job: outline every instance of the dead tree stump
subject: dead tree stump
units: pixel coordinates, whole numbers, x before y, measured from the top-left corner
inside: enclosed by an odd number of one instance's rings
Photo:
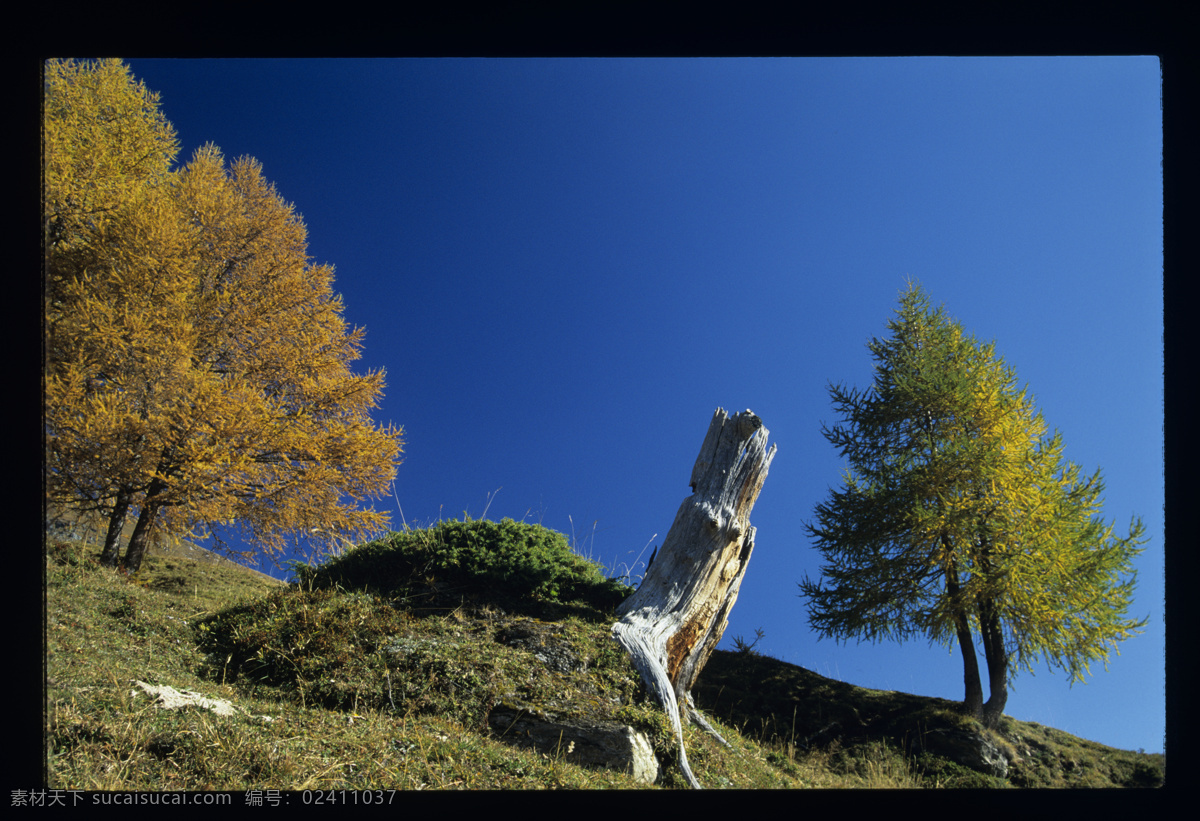
[[[619,620],[612,628],[613,637],[630,655],[641,676],[669,716],[679,742],[681,768],[692,787],[700,788],[688,765],[682,737],[681,712],[708,731],[717,735],[694,707],[689,694],[693,684],[723,635],[754,545],[755,529],[749,523],[749,515],[762,487],[776,450],[774,445],[767,449],[768,430],[749,409],[730,418],[723,409],[717,408],[690,476],[692,495],[683,501],[672,525],[637,591],[617,609]]]

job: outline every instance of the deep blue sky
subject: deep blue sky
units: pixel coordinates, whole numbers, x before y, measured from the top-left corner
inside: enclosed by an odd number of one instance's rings
[[[885,332],[908,276],[981,340],[992,340],[1065,440],[1067,457],[1106,476],[1105,514],[1123,533],[1132,515],[1143,516],[1150,539],[1140,560],[1134,615],[1151,623],[1081,685],[1044,666],[1015,680],[1006,712],[1117,747],[1161,752],[1164,740],[1162,150],[1159,62],[1153,58],[1121,58],[128,60],[136,76],[157,92],[184,145],[181,160],[209,141],[231,158],[251,154],[307,221],[313,261],[334,263],[349,322],[368,329],[362,368],[387,368],[389,387],[379,419],[404,426],[407,443],[397,479],[399,501],[409,525],[470,515],[538,521],[574,537],[582,550],[618,573],[639,570],[672,523],[713,410],[758,412],[779,449],[752,517],[758,540],[723,646],[763,629],[762,652],[855,685],[961,699],[963,670],[957,648],[816,641],[796,582],[819,571],[820,557],[801,527],[840,479],[842,464],[820,429],[835,420],[826,385],[869,386],[873,366],[865,344]]]

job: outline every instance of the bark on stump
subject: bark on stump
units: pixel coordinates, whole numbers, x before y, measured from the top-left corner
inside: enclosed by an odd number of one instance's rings
[[[717,408],[690,476],[692,494],[681,504],[671,528],[637,591],[617,609],[619,620],[612,628],[612,636],[629,654],[643,679],[669,716],[679,743],[681,769],[692,787],[700,787],[687,762],[682,736],[681,713],[724,742],[695,709],[689,691],[723,634],[754,545],[755,530],[748,520],[777,448],[767,449],[768,430],[749,409],[730,418],[723,409]]]

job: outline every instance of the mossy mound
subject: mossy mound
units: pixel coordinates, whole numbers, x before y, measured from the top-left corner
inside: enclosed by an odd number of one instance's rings
[[[490,606],[543,618],[557,618],[569,615],[605,620],[634,589],[617,579],[607,578],[599,565],[572,552],[564,535],[541,526],[506,519],[500,522],[468,519],[464,521],[445,521],[427,529],[405,530],[362,545],[317,567],[299,565],[295,569],[300,586],[310,589],[334,588],[369,591],[412,613],[436,612],[463,605]]]

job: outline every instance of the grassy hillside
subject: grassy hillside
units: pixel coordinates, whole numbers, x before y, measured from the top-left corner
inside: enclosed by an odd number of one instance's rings
[[[134,579],[95,565],[96,546],[67,539],[50,539],[46,556],[48,773],[53,788],[97,790],[391,789],[629,789],[641,786],[624,773],[578,766],[567,749],[551,754],[511,746],[487,725],[488,712],[500,704],[535,713],[617,720],[647,733],[663,769],[655,787],[682,788],[667,720],[648,698],[630,663],[608,636],[616,584],[562,554],[554,541],[514,541],[516,576],[450,547],[454,538],[476,538],[423,530],[393,549],[372,548],[395,564],[390,572],[362,573],[364,556],[305,575],[303,584],[288,586],[181,543],[152,551]],[[944,700],[858,688],[746,650],[714,653],[695,690],[696,701],[732,746],[725,748],[694,727],[685,731],[689,762],[705,787],[766,788],[1110,787],[1157,786],[1163,782],[1164,757],[1113,749],[1035,724],[1008,720],[993,739],[1012,759],[1007,779],[987,776],[922,750],[921,739],[937,729],[975,729]],[[175,710],[158,709],[143,686],[165,686],[234,705],[227,716],[198,706]]]

